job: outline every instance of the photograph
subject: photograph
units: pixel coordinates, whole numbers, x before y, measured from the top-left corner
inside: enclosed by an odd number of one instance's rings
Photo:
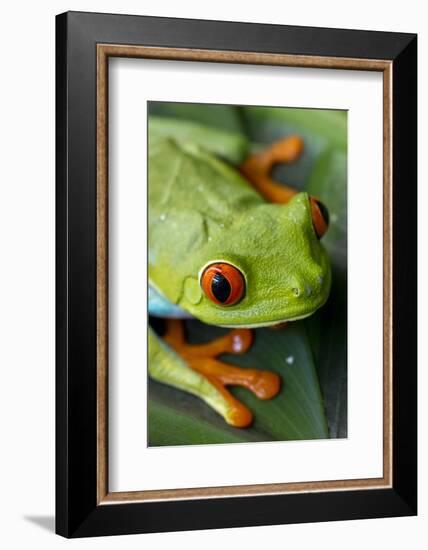
[[[147,432],[149,446],[167,446],[347,438],[347,110],[149,101],[147,114],[148,264],[148,391]]]

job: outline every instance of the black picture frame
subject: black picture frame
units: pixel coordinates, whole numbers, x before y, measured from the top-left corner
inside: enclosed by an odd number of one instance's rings
[[[415,515],[417,511],[417,296],[416,292],[417,202],[417,36],[412,34],[241,23],[71,12],[56,17],[56,394],[56,533],[66,537],[75,537],[341,520]],[[96,115],[97,43],[267,53],[390,61],[392,65],[392,277],[392,324],[393,480],[390,488],[309,492],[255,496],[99,504],[97,500],[97,382],[96,247],[97,229],[96,220],[97,124]]]

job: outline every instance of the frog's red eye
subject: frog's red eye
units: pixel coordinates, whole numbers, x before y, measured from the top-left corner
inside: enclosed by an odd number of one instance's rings
[[[320,201],[314,198],[315,197],[310,197],[311,211],[312,219],[314,228],[317,235],[319,239],[326,233],[329,225],[329,214],[328,210],[324,204]]]
[[[212,301],[217,304],[226,306],[233,305],[240,301],[243,297],[245,292],[245,281],[243,275],[237,268],[230,264],[226,263],[213,263],[204,270],[201,276],[201,286],[207,297]]]

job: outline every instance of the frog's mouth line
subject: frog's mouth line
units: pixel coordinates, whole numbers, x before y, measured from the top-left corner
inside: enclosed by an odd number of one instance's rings
[[[300,316],[295,317],[291,318],[287,318],[280,320],[270,321],[259,323],[247,323],[228,325],[216,325],[225,328],[247,328],[251,329],[267,327],[276,327],[280,328],[281,325],[290,322],[301,320],[310,316],[313,315],[318,308]]]

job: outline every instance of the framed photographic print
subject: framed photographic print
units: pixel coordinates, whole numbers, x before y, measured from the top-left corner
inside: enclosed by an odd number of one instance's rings
[[[406,34],[71,12],[57,16],[57,411],[57,533],[71,537],[414,515],[417,509],[416,438],[416,35]]]

